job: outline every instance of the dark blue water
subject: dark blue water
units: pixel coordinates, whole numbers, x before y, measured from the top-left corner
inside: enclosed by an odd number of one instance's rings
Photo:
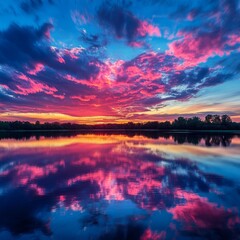
[[[19,133],[14,135],[6,135],[0,136],[0,239],[105,239],[154,239],[240,239],[240,136],[236,134],[163,134],[151,133],[126,135],[122,134],[77,134],[69,133],[41,135]]]

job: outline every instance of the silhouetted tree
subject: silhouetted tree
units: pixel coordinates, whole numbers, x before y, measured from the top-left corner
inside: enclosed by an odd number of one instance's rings
[[[212,118],[212,123],[217,124],[221,124],[221,119],[219,115],[213,115]]]
[[[183,117],[178,117],[178,119],[175,119],[173,122],[173,127],[178,128],[185,128],[187,124],[187,119],[186,119]]]
[[[210,114],[208,114],[205,118],[205,122],[209,124],[212,123],[212,118],[214,117]]]
[[[187,124],[188,128],[194,129],[198,129],[202,127],[202,122],[200,118],[198,117],[191,117],[193,118],[190,118],[187,120]]]
[[[162,122],[158,123],[158,128],[161,129],[170,129],[171,127],[171,122],[169,121],[164,121],[166,122]]]
[[[232,121],[230,117],[231,116],[226,115],[222,115],[221,119],[221,123],[224,125],[230,125],[228,124],[232,123]]]

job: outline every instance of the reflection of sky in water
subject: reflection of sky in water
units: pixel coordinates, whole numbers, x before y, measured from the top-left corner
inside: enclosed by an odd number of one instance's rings
[[[238,136],[226,135],[216,135],[190,136],[182,134],[155,137],[137,135],[133,136],[104,134],[100,135],[86,134],[54,138],[53,137],[5,138],[0,139],[0,239],[29,239],[33,237],[61,239],[88,239],[89,237],[103,239],[187,239],[192,237],[234,239],[240,234],[239,204],[240,200],[240,183],[238,178],[240,167],[240,142]]]

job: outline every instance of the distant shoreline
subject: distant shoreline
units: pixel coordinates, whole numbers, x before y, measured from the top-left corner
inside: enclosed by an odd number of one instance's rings
[[[0,131],[19,131],[23,132],[27,131],[42,132],[72,132],[76,131],[81,132],[135,132],[172,132],[170,133],[179,132],[189,133],[198,132],[231,132],[240,131],[240,123],[234,122],[231,120],[230,116],[226,115],[218,116],[220,115],[210,115],[210,114],[205,117],[205,120],[201,120],[199,117],[195,117],[189,118],[179,117],[172,122],[168,121],[162,122],[154,121],[150,121],[142,123],[129,122],[127,123],[106,123],[90,125],[86,124],[68,123],[50,122],[41,123],[37,121],[33,123],[26,121],[0,121]]]
[[[53,129],[29,130],[20,129],[18,130],[0,130],[0,133],[13,133],[36,132],[38,133],[45,132],[90,132],[88,133],[95,132],[155,132],[174,133],[205,133],[222,133],[240,133],[240,130],[233,130],[235,129],[227,130],[218,130],[214,129],[210,130],[202,130],[194,129],[196,130],[182,129]]]

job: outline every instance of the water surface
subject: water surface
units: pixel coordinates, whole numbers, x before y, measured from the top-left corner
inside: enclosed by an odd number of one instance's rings
[[[85,133],[72,133],[49,133],[45,136],[40,133],[24,133],[4,134],[0,135],[0,239],[19,239],[23,240],[34,239],[158,239],[240,239],[240,135],[236,134],[178,133],[169,133],[161,134],[153,132],[122,134],[124,133],[99,133],[95,134]]]

